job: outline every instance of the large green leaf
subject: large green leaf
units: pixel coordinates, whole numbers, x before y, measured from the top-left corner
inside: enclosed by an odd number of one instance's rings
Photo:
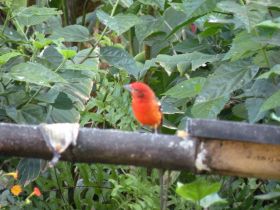
[[[264,99],[260,98],[250,98],[246,100],[245,103],[248,114],[248,119],[250,123],[254,123],[260,120],[265,117],[266,112],[264,112],[260,110],[264,102]]]
[[[70,25],[63,28],[59,28],[55,29],[53,33],[49,38],[54,40],[56,39],[63,38],[65,42],[83,42],[88,41],[91,39],[90,36],[88,29],[86,27],[79,25]]]
[[[269,67],[273,66],[277,64],[280,64],[279,55],[279,51],[275,49],[273,50],[268,50],[264,49],[257,52],[257,53],[253,58],[253,63],[257,65],[261,68],[271,68]]]
[[[212,194],[211,194],[205,197],[200,201],[200,205],[204,208],[208,208],[213,205],[218,204],[227,204],[227,203],[226,199],[222,199],[218,194],[219,193],[214,193]]]
[[[167,39],[177,32],[179,30],[187,26],[194,21],[204,15],[205,15],[210,12],[215,8],[218,1],[219,0],[183,0],[183,2],[181,3],[170,3],[171,6],[176,10],[182,12],[184,12],[187,16],[184,22],[181,23],[174,27],[170,33],[166,36],[166,40]]]
[[[212,75],[208,77],[206,81],[202,91],[199,95],[196,101],[199,102],[204,102],[208,100],[212,100],[217,97],[223,96],[224,95],[228,95],[234,91],[241,88],[252,80],[257,73],[259,69],[258,67],[248,62],[242,61],[238,61],[238,62],[222,64]]]
[[[48,62],[48,66],[53,69],[56,69],[63,61],[63,56],[59,53],[55,47],[51,46],[47,47],[46,47],[43,52],[42,58],[43,58]]]
[[[278,191],[274,192],[267,192],[269,193],[254,196],[255,199],[263,200],[267,200],[271,201],[273,199],[279,198],[280,196],[280,192],[276,192]]]
[[[120,0],[120,2],[122,5],[123,6],[128,8],[133,4],[133,0]]]
[[[60,15],[62,14],[61,11],[57,11],[57,9],[56,8],[52,8],[42,7],[30,6],[32,7],[21,7],[19,10],[15,11],[14,16],[19,23],[26,26],[35,25],[39,24],[54,16],[55,15]]]
[[[22,159],[21,159],[17,167],[17,169],[19,173],[19,183],[25,186],[27,185],[34,180],[39,176],[40,172],[46,164],[46,161],[38,159],[34,159],[24,158]]]
[[[209,195],[216,193],[220,190],[221,184],[217,182],[213,183],[210,182],[204,179],[198,179],[191,183],[185,184],[178,183],[176,190],[177,195],[178,194],[185,199],[190,201],[194,203],[197,203],[204,198]]]
[[[185,71],[184,67],[187,67],[189,63],[190,65],[191,63],[191,70],[195,70],[201,66],[205,67],[207,63],[211,63],[220,60],[222,55],[213,55],[197,52],[196,51],[192,53],[187,53],[183,54],[170,56],[170,55],[161,54],[159,55],[154,59],[152,61],[154,64],[157,63],[164,68],[166,72],[170,75],[175,69],[179,69],[181,71]]]
[[[21,53],[17,52],[10,52],[6,53],[0,56],[0,65],[5,63],[10,59],[19,55],[21,55]]]
[[[196,102],[193,106],[191,110],[192,115],[196,118],[200,118],[215,119],[216,117],[220,112],[223,108],[226,103],[229,99],[229,96],[221,96],[201,102],[197,101]]]
[[[170,33],[175,27],[183,22],[187,19],[187,14],[183,13],[185,12],[178,11],[171,7],[170,7],[166,9],[163,14],[164,22],[163,29],[166,33]],[[181,34],[178,34],[178,38],[180,35]],[[178,39],[177,37],[174,38]]]
[[[197,95],[201,91],[203,86],[206,79],[202,77],[196,77],[189,79],[179,83],[174,86],[164,93],[163,95],[171,96],[171,97],[180,99],[185,98],[193,97]]]
[[[29,63],[22,63],[17,65],[13,67],[9,73],[4,74],[5,76],[14,80],[26,82],[44,86],[51,86],[50,82],[51,83],[57,82],[66,83],[66,82],[61,76],[42,65],[41,64],[28,62]]]
[[[62,77],[67,81],[68,81],[68,84],[63,84],[59,85],[61,92],[65,92],[75,105],[76,108],[81,111],[85,108],[84,105],[88,99],[89,99],[92,88],[93,83],[92,76],[92,71],[88,71],[84,70],[85,71],[79,71],[67,69],[65,69],[61,74]]]
[[[140,21],[135,27],[135,34],[139,42],[142,43],[144,39],[153,33],[161,30],[161,28],[164,22],[164,19],[161,17],[155,17],[147,15],[146,16],[142,16],[140,17]]]
[[[247,87],[244,89],[244,93],[240,96],[244,96],[248,98],[265,98],[269,97],[273,93],[278,90],[278,88],[271,79],[258,79],[260,80],[256,80],[252,85],[252,86]]]
[[[80,114],[75,108],[69,109],[71,110],[67,109],[68,110],[62,109],[52,108],[48,121],[48,122],[53,123],[78,123],[80,119]]]
[[[226,102],[228,101],[230,93],[231,93],[235,90],[242,88],[246,84],[251,81],[258,71],[258,67],[247,62],[239,61],[241,62],[237,62],[229,64],[222,64],[214,73],[214,74],[208,77],[203,87],[203,89],[196,99],[195,103],[192,108],[192,113],[194,117],[199,118],[215,118],[220,112],[223,108]]]
[[[202,40],[201,42],[198,41],[200,40],[189,38],[185,40],[181,42],[180,42],[174,46],[174,48],[177,52],[186,53],[190,53],[196,51],[201,51],[206,50],[210,48],[209,44],[205,41]]]
[[[32,104],[28,104],[19,109],[17,109],[13,106],[9,106],[5,109],[8,116],[15,122],[19,124],[37,124],[41,123],[45,121],[45,111],[43,107],[38,105]]]
[[[272,29],[280,29],[280,18],[277,18],[273,20],[266,20],[262,22],[257,24],[256,26],[259,27],[267,28]]]
[[[268,7],[276,7],[280,8],[280,2],[277,0],[254,0],[253,3]]]
[[[84,49],[80,51],[79,51],[73,59],[73,61],[77,64],[81,63],[84,59],[83,65],[86,65],[90,67],[94,70],[94,69],[98,69],[99,59],[96,52],[94,51],[91,52],[92,49],[90,48],[86,48],[88,49]]]
[[[128,52],[123,49],[115,47],[104,47],[100,49],[100,55],[102,59],[104,59],[110,64],[116,67],[117,68],[121,68],[127,70],[127,72],[137,78],[139,78],[138,77],[140,70],[136,64],[135,60],[134,59]]]
[[[272,109],[280,106],[280,90],[277,91],[266,100],[261,107],[260,111],[264,111]]]
[[[275,75],[280,75],[280,64],[276,64],[278,65],[273,66],[269,71],[264,73],[260,75],[257,79],[268,79],[270,76]]]
[[[223,60],[231,59],[231,61],[235,61],[241,59],[243,59],[252,55],[252,53],[255,53],[262,48],[261,44],[257,43],[255,40],[253,35],[244,31],[243,31],[236,35],[236,36],[233,40],[232,45],[230,49],[226,54]]]
[[[200,16],[212,11],[215,8],[218,1],[219,0],[183,0],[182,3],[170,3],[173,8],[177,10],[182,11],[188,15],[188,19],[195,17]]]
[[[106,13],[101,10],[98,10],[96,14],[98,18],[104,25],[108,26],[111,30],[115,31],[118,35],[120,35],[128,30],[132,27],[140,22],[140,20],[136,15],[132,14],[119,14],[115,16],[112,17]]]
[[[165,0],[137,0],[143,4],[148,5],[154,6],[158,6],[162,9],[164,9]]]
[[[228,12],[233,13],[234,17],[243,23],[244,27],[246,28],[248,32],[251,32],[254,26],[263,20],[268,11],[267,11],[266,7],[261,6],[263,5],[253,4],[241,5],[237,3],[234,1],[223,1],[219,3],[218,2],[218,7],[224,11]]]

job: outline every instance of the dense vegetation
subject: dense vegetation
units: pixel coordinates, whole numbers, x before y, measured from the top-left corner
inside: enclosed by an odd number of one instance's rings
[[[81,126],[130,130],[142,130],[150,132],[147,128],[141,128],[132,115],[129,94],[122,86],[132,81],[141,80],[149,84],[155,91],[161,102],[165,116],[161,132],[171,134],[184,127],[188,118],[210,118],[255,123],[280,124],[280,62],[279,58],[280,34],[280,0],[152,0],[126,0],[76,1],[84,7],[79,17],[70,15],[65,0],[37,1],[38,6],[27,6],[26,0],[1,0],[0,51],[0,122],[32,124],[66,122],[79,122]],[[0,198],[0,207],[7,209],[126,209],[159,209],[159,196],[158,175],[155,169],[149,177],[145,168],[141,168],[96,164],[77,164],[61,162],[54,167],[46,169],[44,161],[35,159],[22,159],[1,157]],[[280,204],[277,199],[280,195],[279,181],[245,178],[210,176],[196,176],[188,172],[172,172],[168,198],[168,209],[208,209],[280,209]],[[9,189],[16,183],[22,184],[24,192],[18,196],[14,196]],[[37,185],[43,194],[26,202],[26,198]],[[18,169],[20,175],[18,181],[4,174]]]

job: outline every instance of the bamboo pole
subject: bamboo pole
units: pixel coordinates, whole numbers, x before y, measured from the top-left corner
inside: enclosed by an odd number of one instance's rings
[[[188,134],[184,139],[175,135],[165,135],[130,132],[115,130],[80,128],[76,146],[70,146],[61,156],[61,160],[74,162],[101,163],[120,164],[176,170],[188,170],[197,173],[202,173],[217,174],[239,176],[247,176],[276,179],[280,178],[280,145],[274,144],[253,143],[252,141],[235,141],[227,139],[223,139],[199,137],[194,137]],[[47,145],[38,126],[9,124],[0,123],[0,155],[45,159],[49,161],[52,157],[52,152]],[[61,129],[61,132],[67,132],[67,130]]]

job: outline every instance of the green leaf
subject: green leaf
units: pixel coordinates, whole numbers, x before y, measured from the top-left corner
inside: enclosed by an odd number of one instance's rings
[[[254,196],[255,199],[262,200],[270,200],[275,199],[280,197],[280,192],[270,192],[265,194],[259,195]]]
[[[34,180],[39,176],[40,172],[46,164],[47,163],[43,160],[39,159],[34,159],[24,158],[22,159],[21,159],[17,167],[17,169],[19,173],[19,183],[24,186],[28,185],[28,184]]]
[[[91,77],[92,73],[92,71],[85,71],[87,70],[81,71],[72,70],[66,69],[68,70],[64,70],[61,74],[61,76],[69,83],[67,84],[60,85],[60,90],[68,95],[68,97],[73,101],[71,102],[75,103],[76,108],[80,110],[81,112],[84,108],[84,105],[89,98],[92,90],[93,81]]]
[[[196,51],[202,51],[208,49],[209,49],[210,46],[205,41],[199,42],[199,40],[195,39],[194,39],[189,38],[185,40],[176,44],[174,47],[174,48],[177,52],[186,53],[190,53]]]
[[[68,97],[68,95],[62,92],[60,92],[57,96],[53,104],[53,108],[54,107],[58,109],[65,109],[63,110],[71,109],[73,108],[73,104],[72,100]]]
[[[140,70],[136,64],[136,63],[133,57],[126,51],[120,48],[114,47],[104,47],[100,49],[100,55],[102,59],[104,59],[110,64],[116,67],[117,68],[119,68],[127,70],[128,73],[132,75],[136,78],[138,78],[138,77]]]
[[[176,69],[180,69],[180,67],[185,66],[189,63],[191,64],[191,68],[193,71],[202,66],[205,67],[207,62],[211,63],[217,61],[221,59],[221,55],[217,54],[218,55],[211,55],[198,52],[194,51],[196,52],[191,53],[187,53],[183,54],[170,56],[169,55],[161,54],[159,55],[154,59],[151,60],[155,63],[159,63],[159,65],[163,67],[169,75]]]
[[[123,6],[127,8],[128,8],[133,4],[133,0],[120,0],[120,2],[122,5]]]
[[[60,38],[64,38],[64,41],[67,42],[85,42],[90,40],[91,39],[90,36],[88,29],[86,27],[79,25],[70,25],[63,28],[59,28],[55,29],[53,33],[49,38],[50,39],[55,40]]]
[[[280,90],[277,91],[266,100],[261,107],[260,111],[266,111],[280,106]]]
[[[180,183],[177,184],[176,193],[178,194],[185,199],[194,202],[192,203],[196,203],[200,201],[207,196],[217,192],[220,190],[221,184],[217,182],[211,183],[211,182],[204,179],[198,179],[191,183],[185,184],[184,185]]]
[[[60,66],[63,61],[64,60],[62,55],[58,51],[55,47],[51,46],[50,46],[46,48],[45,48],[43,52],[42,58],[46,60],[48,64],[48,67],[52,68],[53,69],[59,68],[57,67]]]
[[[250,98],[245,101],[246,108],[248,112],[248,117],[249,123],[254,123],[260,120],[265,117],[266,112],[263,112],[260,110],[264,102],[264,99],[260,98]]]
[[[150,35],[155,32],[160,31],[161,28],[164,22],[164,20],[162,17],[158,17],[156,18],[152,16],[147,15],[145,16],[141,16],[140,18],[140,22],[135,27],[135,34],[139,42],[142,43],[144,39]]]
[[[62,14],[61,11],[57,11],[57,9],[56,8],[52,8],[42,7],[30,6],[32,7],[21,7],[19,10],[15,11],[14,15],[17,21],[21,24],[25,26],[37,25],[56,15],[60,15]]]
[[[260,22],[264,19],[266,12],[267,14],[267,10],[266,8],[262,6],[257,4],[253,4],[241,5],[233,1],[223,1],[219,3],[218,2],[218,7],[224,11],[227,12],[233,13],[235,18],[242,22],[244,26],[247,30],[249,32],[251,32],[252,28],[254,27]]]
[[[245,106],[244,103],[240,103],[236,105],[232,108],[232,113],[235,117],[236,116],[241,119],[247,120],[248,118],[248,114]]]
[[[65,110],[63,109],[52,108],[48,121],[48,122],[55,123],[78,123],[80,119],[80,115],[78,111],[74,108]]]
[[[17,109],[13,106],[6,107],[6,111],[7,115],[17,123],[20,124],[37,124],[41,123],[45,121],[45,112],[43,107],[38,105],[33,104],[29,104],[24,106],[20,109]]]
[[[264,73],[257,77],[257,79],[267,79],[272,75],[280,75],[280,64],[276,64],[278,65],[273,66],[268,72]]]
[[[276,7],[280,8],[280,2],[277,0],[270,0],[266,1],[260,0],[255,0],[254,3],[267,7]]]
[[[188,15],[187,19],[190,19],[194,17],[200,16],[212,11],[215,8],[218,1],[219,0],[183,0],[182,3],[170,3],[173,8],[177,10],[182,11]]]
[[[206,79],[201,77],[196,77],[189,79],[179,83],[174,86],[164,93],[162,94],[165,95],[171,96],[171,97],[180,99],[185,98],[193,97],[197,95],[201,91],[203,86]]]
[[[199,118],[216,118],[217,114],[222,110],[225,104],[229,99],[229,94],[235,90],[242,88],[246,84],[251,81],[258,71],[258,67],[247,62],[239,61],[239,62],[223,64],[210,76],[207,79],[205,83],[201,92],[196,99],[191,111],[194,117]]]
[[[118,35],[121,35],[132,27],[140,22],[140,20],[136,15],[132,14],[117,14],[117,15],[112,17],[106,13],[101,10],[98,10],[96,14],[98,18],[104,25],[108,26],[111,30],[115,31]]]
[[[64,59],[69,59],[75,56],[77,53],[75,50],[67,49],[61,49],[57,50],[63,55]]]
[[[255,26],[259,27],[268,28],[276,29],[280,29],[280,18],[277,18],[273,20],[267,20],[260,23]]]
[[[65,83],[66,83],[66,81],[56,73],[47,68],[41,64],[28,62],[29,63],[22,63],[17,65],[13,67],[9,73],[4,74],[5,76],[14,80],[26,82],[44,86],[51,86],[50,83],[58,82]]]
[[[254,98],[266,98],[279,89],[277,88],[279,87],[275,86],[275,85],[271,79],[259,79],[261,80],[256,80],[253,84],[245,89],[244,88],[244,93],[242,96],[249,98],[253,97]]]
[[[91,48],[86,48],[88,49],[84,49],[80,51],[79,51],[73,59],[73,61],[77,64],[78,64],[85,59],[85,60],[82,64],[87,66],[92,67],[93,70],[98,69],[99,59],[96,52],[94,51],[93,50],[90,54]],[[88,59],[87,57],[88,55]]]
[[[166,97],[162,97],[160,101],[161,103],[161,108],[163,113],[166,114],[181,114],[185,113],[177,108],[175,102],[174,104],[174,100],[178,101],[176,100],[178,99]]]
[[[243,59],[252,55],[252,53],[257,53],[255,52],[259,50],[263,47],[258,43],[256,42],[253,35],[244,31],[243,31],[236,35],[236,36],[233,40],[232,45],[229,51],[228,51],[223,59],[224,60],[231,59],[231,61],[237,61],[235,60]]]
[[[197,101],[204,102],[208,100],[212,100],[218,96],[228,95],[232,92],[236,90],[241,88],[252,80],[257,73],[259,69],[258,67],[248,62],[242,61],[237,61],[239,62],[229,63],[223,64],[217,68],[215,72],[207,78],[202,91],[200,95],[198,96]]]
[[[27,0],[19,0],[15,1],[11,0],[4,0],[5,3],[14,10],[22,7],[26,7],[27,5]],[[9,5],[8,3],[9,1]],[[2,1],[3,3],[3,0]]]
[[[212,193],[214,194],[211,194],[205,197],[200,201],[200,205],[204,208],[208,208],[213,205],[218,204],[227,204],[227,203],[226,199],[222,199],[217,193]]]
[[[270,118],[271,116],[271,119],[276,121],[279,122],[280,122],[280,116],[276,115],[275,113],[271,113]]]
[[[162,27],[164,32],[169,33],[178,25],[185,21],[187,17],[187,14],[183,13],[185,12],[178,11],[171,7],[170,7],[166,9],[163,14],[164,22],[163,26]],[[175,37],[177,41],[178,41],[178,38],[176,37]],[[178,34],[178,37],[180,36],[179,32]]]
[[[165,0],[137,0],[143,4],[148,5],[154,6],[158,6],[162,9],[164,9]]]
[[[53,85],[55,86],[52,86],[49,90],[45,92],[41,91],[35,98],[35,99],[40,101],[43,102],[51,104],[55,102],[56,99],[60,92],[60,89],[58,85]]]
[[[257,65],[261,68],[270,68],[270,67],[280,63],[279,60],[279,51],[277,50],[266,50],[265,54],[264,55],[264,51],[260,50],[262,51],[258,51],[256,55],[253,58],[253,63]],[[279,40],[280,42],[280,39]]]
[[[201,102],[197,101],[196,102],[193,106],[191,110],[192,115],[196,118],[200,118],[215,119],[216,117],[220,112],[223,108],[226,103],[229,99],[229,96],[221,96]]]
[[[21,53],[17,52],[9,52],[0,56],[0,65],[5,63],[10,59],[19,55],[21,55]]]

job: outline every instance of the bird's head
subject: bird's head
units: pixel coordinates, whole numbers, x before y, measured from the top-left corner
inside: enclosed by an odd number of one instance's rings
[[[149,86],[144,83],[140,82],[136,82],[126,85],[124,85],[124,88],[130,91],[132,95],[133,99],[140,100],[150,99],[154,99],[155,97],[155,95],[153,91]]]

